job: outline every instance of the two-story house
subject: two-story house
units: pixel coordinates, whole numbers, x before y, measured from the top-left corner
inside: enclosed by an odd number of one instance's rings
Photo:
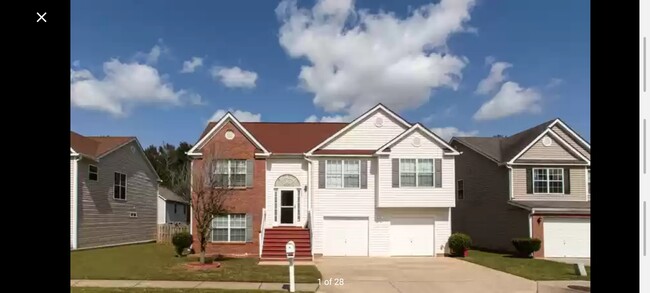
[[[230,214],[214,217],[209,252],[244,255],[258,255],[263,259],[284,259],[284,245],[289,240],[296,241],[298,259],[312,259],[313,255],[332,256],[434,256],[444,253],[451,230],[451,211],[455,203],[455,184],[454,159],[459,153],[445,141],[420,124],[411,124],[380,103],[349,123],[240,123],[230,112],[218,121],[209,124],[194,147],[188,153],[192,158],[193,176],[205,169],[196,166],[202,164],[203,149],[211,145],[218,145],[221,150],[219,160],[229,164],[230,168],[215,168],[214,172],[235,178],[232,192],[227,201]]]
[[[90,248],[152,241],[156,239],[157,192],[160,179],[147,158],[136,137],[92,136],[84,136],[71,131],[70,136],[70,235],[71,249]]]
[[[590,257],[590,144],[582,138],[560,119],[554,119],[508,137],[453,137],[450,144],[462,154],[456,157],[457,200],[452,219],[452,231],[466,233],[472,237],[474,245],[485,248],[509,251],[514,249],[510,241],[517,237],[534,237],[542,240],[541,249],[535,253],[534,257]]]

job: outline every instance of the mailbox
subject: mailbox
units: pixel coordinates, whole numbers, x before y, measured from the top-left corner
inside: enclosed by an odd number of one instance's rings
[[[295,243],[292,241],[288,241],[286,245],[286,254],[288,259],[293,259],[295,256]]]

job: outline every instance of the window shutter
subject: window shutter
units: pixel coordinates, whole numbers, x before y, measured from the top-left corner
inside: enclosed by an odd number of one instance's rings
[[[249,187],[253,187],[254,167],[254,160],[250,159],[248,161],[247,159],[247,164],[246,171],[247,169],[246,180],[246,186]]]
[[[363,189],[367,189],[367,160],[361,160],[360,165],[360,188]]]
[[[254,242],[252,241],[253,237],[253,219],[252,214],[246,214],[246,242]]]
[[[437,188],[441,188],[442,186],[442,166],[441,168],[442,159],[438,158],[434,160],[435,164],[435,187]]]
[[[322,189],[325,188],[325,184],[326,160],[321,160],[320,162],[319,160],[318,175],[318,188]]]
[[[564,184],[564,193],[567,194],[571,194],[570,174],[570,168],[566,168],[565,167],[563,176]]]
[[[392,187],[394,188],[398,188],[399,186],[399,159],[395,158],[393,159],[392,160]]]
[[[527,194],[532,194],[533,192],[533,179],[532,168],[526,168],[526,182]]]

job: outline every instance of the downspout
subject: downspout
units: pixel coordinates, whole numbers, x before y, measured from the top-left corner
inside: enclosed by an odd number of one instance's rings
[[[313,191],[312,180],[313,182],[312,175],[312,168],[313,160],[309,159],[305,153],[304,158],[308,163],[308,180],[307,178],[308,186],[308,212],[309,230],[311,251],[311,255],[312,261],[314,258],[314,252],[313,229],[314,221],[313,221],[312,198]]]
[[[77,249],[78,245],[78,183],[79,179],[78,168],[78,163],[81,159],[81,156],[74,159],[73,172],[74,173],[73,180],[73,187],[72,194],[73,192],[72,206],[72,223],[73,227],[71,232],[72,234],[72,244],[71,242],[72,249]]]
[[[190,157],[190,225],[189,230],[191,235],[192,234],[193,228],[193,206],[192,202],[193,194],[193,163],[194,159]]]
[[[509,169],[509,200],[512,200],[513,198],[513,170],[512,166],[508,165],[505,166]]]

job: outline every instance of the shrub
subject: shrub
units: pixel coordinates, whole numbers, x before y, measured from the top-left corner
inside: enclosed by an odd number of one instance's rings
[[[472,244],[471,239],[468,235],[461,233],[454,233],[449,237],[448,241],[449,243],[449,247],[451,250],[452,254],[458,256],[462,256],[465,250],[469,249],[471,245]]]
[[[539,250],[541,246],[541,240],[536,238],[516,238],[512,239],[512,243],[517,251],[517,256],[522,257],[531,257],[533,253]]]
[[[172,243],[175,246],[175,250],[178,256],[183,256],[183,251],[191,246],[193,240],[191,234],[187,232],[181,232],[173,234]]]
[[[205,261],[204,264],[212,264],[214,260],[213,257],[205,257]]]

